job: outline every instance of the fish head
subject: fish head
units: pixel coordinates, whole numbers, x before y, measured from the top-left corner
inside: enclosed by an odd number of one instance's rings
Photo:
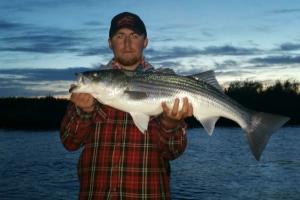
[[[126,89],[127,85],[127,78],[125,74],[121,71],[119,70],[94,70],[92,71],[87,71],[80,73],[76,74],[77,78],[77,80],[76,84],[72,85],[69,91],[71,93],[89,93],[100,101],[102,102],[110,99],[115,98]]]
[[[87,76],[83,73],[76,73],[77,80],[75,84],[72,84],[71,88],[69,90],[70,93],[91,93],[94,91],[92,91],[94,87],[93,86],[94,82],[91,75]]]

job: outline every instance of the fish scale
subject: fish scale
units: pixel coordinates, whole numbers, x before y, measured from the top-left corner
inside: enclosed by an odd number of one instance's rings
[[[206,100],[207,104],[213,104],[221,108],[225,108],[229,111],[235,114],[236,118],[243,118],[243,120],[247,120],[244,118],[248,118],[244,111],[247,108],[245,108],[226,96],[225,94],[219,91],[215,88],[209,85],[202,81],[197,81],[193,79],[188,77],[184,78],[178,78],[178,76],[168,75],[157,75],[156,74],[152,75],[138,76],[130,81],[132,85],[134,85],[132,89],[135,90],[139,89],[141,91],[145,91],[146,88],[147,93],[151,93],[153,95],[159,94],[163,94],[166,96],[170,96],[179,92],[183,93],[198,94],[202,96],[202,100]],[[218,99],[222,99],[222,101],[218,101]],[[172,87],[169,86],[172,85]],[[226,100],[226,102],[223,101]]]
[[[85,93],[89,93],[102,103],[123,111],[129,113],[138,129],[144,134],[147,129],[150,116],[156,116],[162,113],[161,101],[166,101],[170,107],[176,98],[188,97],[189,101],[193,107],[193,115],[203,126],[209,135],[212,135],[217,120],[221,117],[225,117],[238,123],[245,132],[252,153],[258,161],[262,153],[265,148],[270,137],[275,132],[285,123],[290,119],[283,116],[250,110],[224,94],[215,77],[213,72],[209,71],[189,76],[182,76],[175,74],[171,74],[154,71],[129,75],[121,70],[108,70],[86,71],[80,74],[76,86],[71,88],[69,92]]]

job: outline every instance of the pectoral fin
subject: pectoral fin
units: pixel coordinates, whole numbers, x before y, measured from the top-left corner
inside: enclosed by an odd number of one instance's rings
[[[143,133],[148,129],[148,125],[150,118],[149,116],[142,113],[130,113],[130,114],[132,117],[135,124],[139,130]]]
[[[131,91],[127,90],[123,92],[126,93],[129,97],[130,99],[139,100],[144,99],[148,97],[147,94],[147,93],[139,91]]]

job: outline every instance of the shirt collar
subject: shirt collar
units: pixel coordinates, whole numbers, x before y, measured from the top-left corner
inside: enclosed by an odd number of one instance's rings
[[[153,68],[153,67],[145,58],[144,56],[141,62],[138,66],[135,71],[145,71],[151,68]],[[107,65],[111,67],[113,69],[122,69],[121,65],[114,59],[116,58],[112,58]]]

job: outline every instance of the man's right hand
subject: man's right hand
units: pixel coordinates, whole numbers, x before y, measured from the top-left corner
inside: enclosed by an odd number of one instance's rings
[[[70,101],[74,103],[74,104],[80,108],[85,112],[89,113],[93,111],[95,106],[95,99],[90,94],[84,93],[72,93],[70,99]]]

